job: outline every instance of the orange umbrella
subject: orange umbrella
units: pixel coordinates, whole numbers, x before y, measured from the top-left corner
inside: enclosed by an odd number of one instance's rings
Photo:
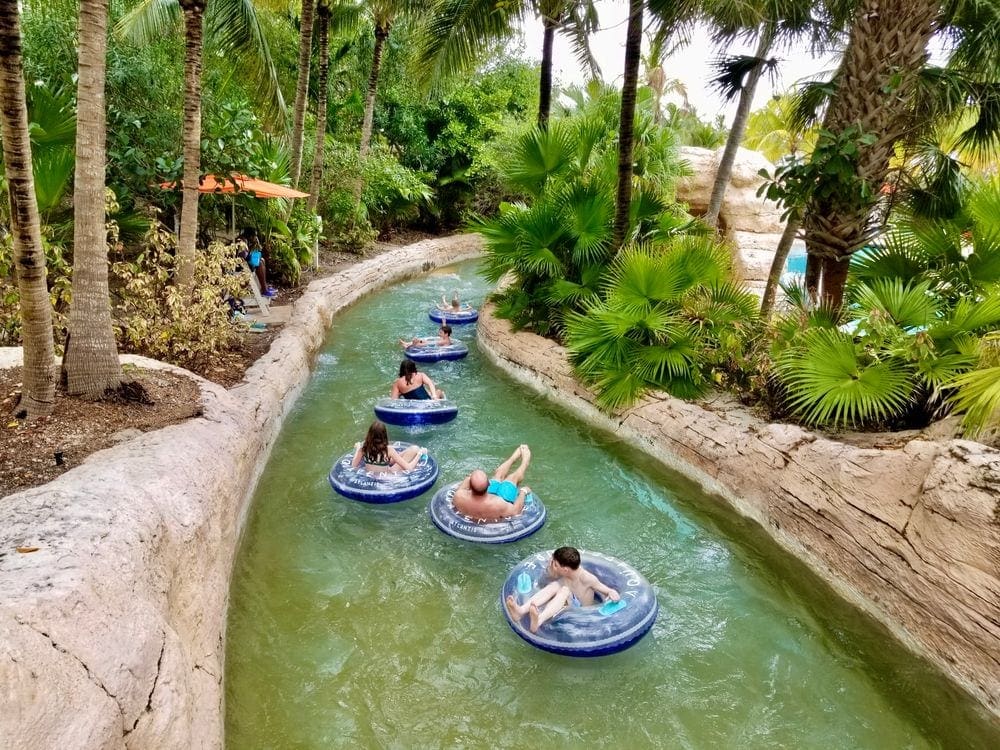
[[[239,174],[219,178],[212,174],[201,177],[199,185],[199,193],[223,193],[232,194],[242,192],[249,192],[262,199],[277,198],[301,198],[308,197],[308,193],[302,192],[286,186]],[[163,189],[174,189],[180,186],[175,182],[165,182],[160,185]]]

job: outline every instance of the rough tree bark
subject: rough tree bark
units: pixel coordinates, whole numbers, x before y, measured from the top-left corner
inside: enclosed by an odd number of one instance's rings
[[[121,384],[122,373],[113,328],[108,280],[108,263],[105,188],[106,166],[106,121],[105,94],[108,0],[81,0],[79,14],[78,102],[74,191],[74,230],[72,292],[68,344],[63,363],[68,394],[97,399]]]
[[[315,4],[314,0],[302,0],[301,5],[297,85],[293,116],[293,125],[291,143],[291,168],[292,186],[298,187],[300,178],[303,144],[304,122],[307,106],[313,27],[313,20]]]
[[[634,125],[637,82],[641,52],[643,11],[644,5],[643,0],[630,0],[630,7],[626,38],[625,57],[619,135],[618,181],[616,195],[616,209],[612,244],[616,253],[623,246],[628,230],[632,188]]]
[[[34,187],[24,82],[18,0],[0,0],[0,135],[2,139],[5,175],[8,184],[14,264],[20,298],[20,315],[22,323],[23,361],[21,405],[29,419],[50,414],[54,405],[55,377],[51,303],[47,287],[46,264]]]
[[[185,31],[185,75],[184,98],[182,199],[181,218],[177,252],[177,284],[185,289],[193,286],[198,219],[198,206],[200,178],[201,93],[201,77],[203,34],[203,19],[206,0],[178,0],[184,13]]]

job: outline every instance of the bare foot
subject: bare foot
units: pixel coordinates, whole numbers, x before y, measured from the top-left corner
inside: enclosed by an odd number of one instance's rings
[[[537,606],[533,604],[531,604],[528,611],[529,617],[529,631],[535,634],[539,628],[539,612]]]
[[[531,451],[527,444],[521,446],[521,454],[522,460],[526,463],[530,461],[531,457]]]
[[[518,605],[513,595],[508,595],[506,598],[506,605],[511,618],[516,621],[520,619],[523,616],[524,612]]]

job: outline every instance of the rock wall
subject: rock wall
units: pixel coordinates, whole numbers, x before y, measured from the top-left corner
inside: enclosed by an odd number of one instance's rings
[[[479,237],[469,235],[421,242],[362,262],[340,274],[313,282],[295,305],[290,321],[241,383],[229,391],[180,370],[201,383],[203,416],[141,436],[100,452],[52,483],[0,498],[0,748],[98,748],[218,748],[222,746],[224,645],[230,575],[252,492],[287,413],[309,379],[312,362],[336,311],[386,284],[481,252]],[[0,368],[20,365],[20,350],[0,350]],[[153,361],[128,357],[143,367],[167,367]],[[17,546],[38,546],[36,553],[18,554]]]
[[[488,307],[480,317],[477,336],[480,349],[514,377],[571,409],[587,421],[616,434],[668,466],[686,474],[762,525],[782,546],[809,564],[843,595],[875,616],[906,644],[932,661],[1000,717],[1000,451],[964,440],[931,441],[915,439],[898,448],[867,448],[852,446],[795,426],[762,422],[726,398],[694,405],[659,393],[612,417],[597,410],[592,394],[575,379],[561,346],[531,333],[513,333],[507,322],[492,317]]]
[[[757,191],[764,181],[758,174],[761,168],[773,172],[774,166],[759,152],[739,148],[720,212],[720,220],[728,233],[737,232],[749,232],[761,234],[779,234],[783,231],[782,211],[775,203],[757,195]],[[677,200],[688,204],[690,211],[696,215],[701,215],[707,210],[715,178],[724,147],[715,150],[693,147],[683,147],[679,149],[679,157],[688,164],[692,175],[679,179],[676,190]]]

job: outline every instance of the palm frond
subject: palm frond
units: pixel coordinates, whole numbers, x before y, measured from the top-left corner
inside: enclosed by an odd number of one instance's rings
[[[956,410],[963,413],[963,428],[972,436],[976,436],[985,430],[1000,425],[1000,367],[992,367],[962,374],[951,381],[950,385],[957,389],[950,402]]]
[[[885,278],[858,285],[854,294],[854,304],[860,308],[860,314],[854,313],[855,317],[865,316],[870,317],[874,312],[889,319],[903,329],[925,329],[939,313],[939,308],[934,297],[929,292],[931,282],[927,281],[911,285],[898,278]]]
[[[141,0],[130,10],[124,14],[114,30],[115,34],[134,43],[142,45],[150,44],[167,33],[178,30],[182,19],[182,12],[177,0]]]
[[[899,414],[909,402],[912,386],[912,377],[903,363],[894,359],[870,362],[863,360],[850,336],[834,329],[816,329],[807,331],[797,339],[798,343],[781,354],[775,364],[775,372],[786,389],[791,409],[808,424],[856,425],[876,421],[882,421]]]

